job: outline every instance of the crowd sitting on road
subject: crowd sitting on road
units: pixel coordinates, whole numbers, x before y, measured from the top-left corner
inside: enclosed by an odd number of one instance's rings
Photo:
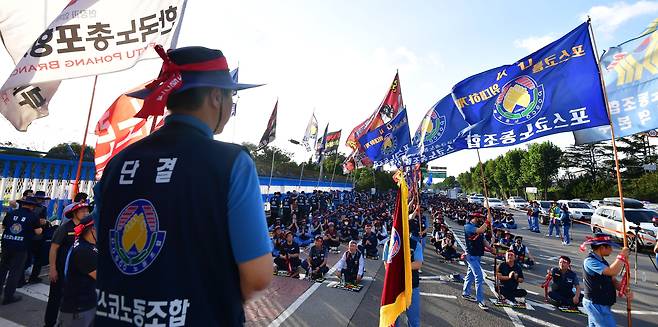
[[[347,244],[347,250],[343,252],[335,273],[346,282],[358,284],[363,276],[363,259],[379,259],[379,247],[387,242],[391,222],[393,192],[374,195],[358,192],[333,190],[329,192],[315,190],[311,193],[297,192],[275,193],[269,197],[270,213],[268,220],[273,246],[272,253],[275,273],[295,278],[300,277],[300,268],[304,270],[306,277],[315,280],[323,278],[328,271],[327,262],[328,252],[340,253],[339,247],[343,244]],[[299,257],[303,253],[307,253],[306,258]]]

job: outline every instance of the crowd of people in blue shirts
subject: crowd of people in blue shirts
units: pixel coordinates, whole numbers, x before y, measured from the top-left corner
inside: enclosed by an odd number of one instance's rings
[[[333,190],[329,191],[315,190],[311,193],[293,191],[282,194],[276,191],[268,200],[270,207],[268,223],[273,245],[272,253],[275,272],[284,274],[297,279],[300,275],[300,268],[305,271],[305,277],[316,280],[323,278],[328,271],[327,262],[328,252],[340,253],[339,248],[342,244],[347,244],[347,250],[343,253],[336,272],[348,282],[357,283],[363,275],[363,259],[379,259],[379,246],[384,244],[388,237],[393,209],[392,205],[395,194],[391,192],[381,193],[373,195],[363,192]],[[301,253],[306,253],[306,258],[301,257]]]

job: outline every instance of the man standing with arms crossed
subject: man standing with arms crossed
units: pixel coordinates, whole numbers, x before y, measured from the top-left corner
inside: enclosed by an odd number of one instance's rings
[[[171,325],[188,326],[243,326],[245,319],[243,304],[257,292],[266,288],[271,280],[271,249],[255,165],[247,150],[239,145],[215,141],[213,135],[221,133],[230,118],[233,91],[256,86],[235,83],[231,78],[226,59],[221,51],[202,47],[184,47],[165,52],[160,45],[154,48],[164,62],[159,77],[144,89],[128,95],[144,99],[144,107],[135,117],[162,115],[166,106],[171,113],[161,128],[123,150],[110,161],[100,181],[95,187],[98,237],[98,302],[95,326]],[[121,299],[120,313],[111,304]]]

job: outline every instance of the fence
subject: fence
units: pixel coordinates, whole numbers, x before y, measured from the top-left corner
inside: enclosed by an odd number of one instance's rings
[[[24,191],[30,189],[34,191],[44,191],[52,200],[48,202],[48,211],[49,215],[55,214],[59,216],[65,205],[69,203],[70,194],[77,168],[77,161],[8,155],[0,154],[0,197],[5,208],[10,200],[20,198]],[[91,194],[94,183],[95,165],[91,162],[83,162],[79,188],[81,192]]]
[[[30,189],[34,191],[44,191],[52,200],[48,202],[48,215],[61,217],[63,208],[71,202],[70,195],[77,168],[77,161],[0,154],[0,197],[2,204],[2,209],[6,210],[10,200],[20,198],[24,191]],[[311,180],[304,180],[285,178],[272,178],[268,193],[268,187],[270,180],[269,176],[259,176],[259,181],[264,198],[277,191],[283,193],[293,190],[311,192],[315,189],[327,191],[331,189],[342,190],[352,190],[352,184],[345,183]],[[94,162],[83,162],[79,189],[93,197],[93,190],[95,170]]]

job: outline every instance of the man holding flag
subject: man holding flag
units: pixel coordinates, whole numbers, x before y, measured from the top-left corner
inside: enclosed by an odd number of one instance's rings
[[[484,248],[488,245],[484,234],[491,222],[489,216],[482,223],[482,214],[477,213],[473,213],[469,222],[465,224],[464,229],[465,233],[466,253],[466,261],[468,265],[466,277],[464,281],[463,288],[462,297],[468,301],[477,302],[479,307],[483,310],[489,310],[485,303],[484,294],[484,278],[480,262],[481,258],[484,254]],[[475,299],[471,294],[471,283],[475,281]]]

